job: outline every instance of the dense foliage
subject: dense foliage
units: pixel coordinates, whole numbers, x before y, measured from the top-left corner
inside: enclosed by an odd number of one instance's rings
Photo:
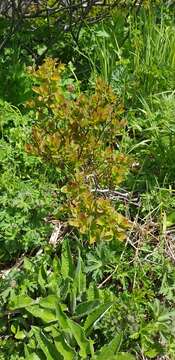
[[[81,359],[104,360],[175,360],[175,312],[174,307],[175,285],[175,248],[174,243],[175,207],[175,55],[175,23],[173,1],[146,1],[124,1],[103,3],[94,1],[80,4],[57,1],[20,1],[6,1],[0,5],[1,50],[0,67],[0,292],[0,360],[77,360]],[[104,13],[105,5],[109,11]]]

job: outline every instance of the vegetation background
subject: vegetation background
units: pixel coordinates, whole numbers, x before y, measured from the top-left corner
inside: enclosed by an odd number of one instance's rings
[[[3,0],[0,5],[0,224],[0,360],[79,360],[83,359],[102,360],[107,358],[111,360],[175,360],[175,229],[175,4],[173,0],[70,1],[58,0]]]

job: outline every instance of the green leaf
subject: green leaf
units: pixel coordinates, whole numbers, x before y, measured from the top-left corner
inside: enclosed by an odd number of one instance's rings
[[[42,44],[44,45],[37,45],[37,52],[39,56],[43,55],[44,53],[47,49],[46,45]]]
[[[100,31],[96,31],[96,35],[99,37],[105,38],[109,38],[111,36],[104,30],[98,30]]]
[[[80,348],[80,355],[83,359],[87,359],[88,354],[92,353],[91,352],[91,346],[90,341],[86,338],[84,330],[80,325],[71,320],[69,320],[69,329],[70,329],[72,334]]]
[[[55,345],[57,349],[60,353],[63,356],[64,360],[74,360],[75,358],[76,353],[75,352],[68,344],[63,335],[60,335],[56,337],[55,336],[54,341]]]
[[[108,355],[107,353],[108,359],[113,360],[135,360],[135,357],[132,355],[128,353],[119,353],[116,355],[112,355],[110,351],[110,349]],[[106,359],[105,355],[101,355],[99,356],[95,356],[91,359],[94,360],[104,360]]]
[[[61,271],[61,266],[60,261],[56,255],[53,260],[53,266],[52,264],[53,270],[53,271],[58,277],[58,275]]]
[[[21,330],[17,330],[16,335],[15,333],[15,338],[19,340],[23,340],[26,336],[25,332]]]
[[[74,267],[72,256],[70,251],[69,240],[67,239],[65,239],[62,246],[61,264],[61,273],[64,279],[65,279],[70,276],[71,277],[73,277],[74,271],[75,270]]]
[[[44,294],[46,292],[47,276],[43,265],[42,265],[39,270],[38,277],[38,282]]]
[[[26,295],[19,295],[12,297],[12,298],[10,302],[9,307],[10,310],[14,310],[22,308],[27,308],[25,307],[31,305],[36,301],[34,300],[28,296]]]
[[[27,358],[31,355],[30,354],[26,344],[24,344],[24,348],[25,358]]]
[[[56,309],[56,311],[57,317],[63,330],[68,331],[75,339],[80,348],[80,356],[81,354],[82,358],[86,358],[87,356],[87,354],[89,354],[91,350],[90,341],[86,338],[84,330],[81,326],[68,318],[64,313],[61,308],[59,304]]]
[[[57,350],[54,344],[47,338],[43,332],[38,329],[40,328],[34,327],[33,326],[33,330],[37,341],[39,346],[45,355],[47,360],[62,360],[62,357]]]
[[[41,360],[41,359],[36,353],[32,353],[27,356],[25,356],[25,360]]]
[[[109,344],[105,345],[100,349],[99,354],[95,359],[98,360],[104,360],[108,358],[111,358],[111,356],[114,356],[119,350],[122,342],[123,336],[122,334],[116,334],[114,338]],[[128,360],[130,360],[129,358]],[[132,358],[131,360],[133,360]],[[115,357],[114,358],[115,360]]]
[[[28,271],[31,271],[33,267],[32,262],[26,257],[25,256],[23,264],[23,268]]]
[[[56,314],[54,310],[48,309],[44,309],[39,307],[39,305],[32,305],[34,306],[27,307],[26,310],[34,316],[34,317],[39,318],[43,321],[47,323],[49,323],[57,320]]]
[[[52,309],[55,308],[55,304],[57,304],[59,300],[57,296],[53,295],[49,295],[46,297],[41,299],[39,303],[40,306],[44,308]]]
[[[73,284],[73,288],[75,291],[77,296],[81,295],[86,289],[86,277],[84,273],[83,272],[83,263],[79,250],[78,260],[76,268],[75,273]]]
[[[89,301],[81,303],[76,307],[75,316],[74,314],[73,318],[81,317],[85,315],[88,315],[94,311],[94,309],[98,308],[100,304],[99,300],[95,300],[93,301]]]
[[[62,310],[60,304],[57,304],[56,309],[56,315],[62,329],[65,330],[69,330],[69,326],[68,322],[69,318],[66,315]]]
[[[77,298],[82,295],[82,293],[86,291],[86,277],[83,271],[83,263],[82,259],[80,255],[80,250],[78,254],[78,259],[76,268],[73,281],[72,288],[70,292],[70,306],[72,314],[74,314],[76,308]]]
[[[110,303],[100,305],[99,307],[90,314],[88,316],[85,322],[84,327],[84,328],[86,335],[89,335],[93,327],[105,314],[112,306],[114,304],[110,302]]]
[[[99,290],[94,282],[91,282],[86,290],[87,296],[87,298],[90,302],[90,300],[99,299],[100,299],[100,290]]]
[[[175,211],[171,212],[171,213],[167,215],[166,220],[166,226],[169,227],[175,224]]]
[[[113,360],[135,360],[135,357],[132,355],[128,353],[119,353],[116,355],[112,355],[110,351],[110,349],[108,355],[107,353],[108,359]],[[105,355],[101,355],[97,357],[96,356],[91,359],[93,360],[104,360],[106,359]]]
[[[73,280],[69,278],[65,278],[60,290],[60,297],[64,302],[70,292],[71,285],[72,281]]]
[[[70,310],[72,314],[74,314],[76,307],[77,300],[76,293],[76,288],[73,287],[73,289],[71,289],[70,294]]]

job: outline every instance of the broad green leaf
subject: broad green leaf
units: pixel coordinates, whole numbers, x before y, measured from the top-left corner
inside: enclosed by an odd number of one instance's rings
[[[55,304],[57,304],[59,300],[57,297],[58,296],[53,295],[49,295],[46,297],[41,299],[39,303],[40,306],[44,308],[48,308],[51,309],[55,308]]]
[[[123,339],[123,334],[121,333],[117,334],[116,334],[112,341],[107,345],[105,346],[107,347],[104,346],[101,350],[104,354],[106,349],[107,348],[110,348],[111,351],[115,353],[119,352]]]
[[[61,264],[61,273],[64,279],[68,278],[69,276],[72,277],[73,277],[74,271],[74,266],[72,256],[70,250],[69,244],[69,240],[67,239],[65,239],[62,246]]]
[[[25,360],[41,360],[41,359],[36,353],[32,353],[27,356],[25,356]]]
[[[10,330],[11,328],[12,333],[15,334],[16,334],[17,330],[17,326],[14,326],[17,324],[13,325],[15,324],[12,324]]]
[[[84,327],[84,328],[86,335],[89,335],[93,327],[105,314],[108,310],[112,307],[113,303],[106,303],[108,304],[103,304],[101,305],[90,314],[88,316],[85,322]]]
[[[30,354],[26,344],[24,344],[24,348],[25,358],[27,358],[31,355]]]
[[[39,346],[45,355],[47,360],[62,360],[62,357],[57,350],[54,344],[46,337],[44,333],[39,330],[38,328],[34,327],[33,326],[34,333]]]
[[[76,291],[77,296],[81,295],[86,289],[86,277],[83,271],[83,263],[79,250],[78,260],[76,268],[75,273],[73,284],[74,291]]]
[[[53,260],[53,272],[56,273],[57,276],[61,271],[61,266],[60,261],[56,255]]]
[[[72,288],[70,292],[70,302],[71,312],[74,314],[76,307],[77,299],[85,290],[86,292],[86,277],[83,271],[82,265],[83,263],[80,255],[80,251],[79,251],[77,264],[73,281]]]
[[[114,338],[109,344],[105,345],[100,349],[99,354],[97,357],[94,358],[97,360],[104,360],[112,357],[113,360],[113,356],[119,352],[123,337],[123,335],[121,334],[116,334]],[[118,359],[117,358],[114,357],[114,360]],[[130,360],[129,358],[128,360]],[[131,360],[133,360],[132,358]]]
[[[43,292],[45,293],[46,291],[47,278],[45,270],[43,265],[42,265],[39,270],[38,277],[38,282]]]
[[[70,329],[72,334],[80,348],[80,355],[83,359],[87,359],[87,357],[91,352],[91,347],[90,340],[87,339],[85,335],[84,329],[78,324],[71,320],[68,321],[69,325],[69,329]]]
[[[79,252],[77,265],[76,267],[74,279],[73,286],[76,290],[77,295],[79,295],[81,292],[81,280],[82,268],[81,264],[82,266],[82,261],[80,253],[80,250]]]
[[[76,313],[75,312],[77,300],[76,288],[73,287],[70,292],[70,309],[72,314]]]
[[[21,330],[17,330],[16,335],[15,333],[15,338],[19,340],[23,340],[26,336],[25,332]]]
[[[90,301],[96,299],[100,299],[100,290],[99,290],[94,282],[92,282],[88,285],[90,286],[86,289],[87,296],[87,300]]]
[[[26,310],[34,316],[34,317],[39,318],[43,321],[47,323],[49,323],[57,320],[56,314],[55,311],[47,308],[47,309],[40,308],[39,305],[32,305],[34,306],[27,307]]]
[[[170,213],[166,216],[166,227],[169,227],[175,224],[175,211],[174,211]]]
[[[55,336],[54,341],[55,345],[57,349],[60,353],[63,356],[64,360],[74,360],[75,358],[76,353],[75,352],[68,344],[64,338],[64,336],[62,335],[60,335],[56,337]]]
[[[56,315],[60,325],[63,330],[69,330],[69,325],[68,323],[69,319],[66,315],[62,310],[60,304],[57,304],[56,309]]]
[[[155,347],[154,349],[154,345],[152,349],[151,347],[150,349],[146,351],[145,349],[144,354],[150,358],[151,359],[155,359],[160,353],[160,351]],[[123,360],[122,358],[121,360]]]
[[[89,315],[91,313],[97,308],[98,308],[100,304],[99,300],[95,300],[93,301],[87,301],[79,304],[76,308],[75,315],[74,314],[73,318],[80,317],[85,315]]]
[[[91,350],[90,341],[86,338],[84,330],[80,325],[69,319],[66,315],[62,310],[59,304],[58,304],[56,308],[56,314],[59,321],[60,325],[62,328],[64,330],[70,333],[75,339],[80,348],[80,355],[83,357],[81,358],[86,358],[90,351]]]
[[[27,308],[25,307],[31,305],[36,302],[34,301],[36,300],[34,300],[28,296],[26,295],[19,295],[12,297],[12,298],[9,305],[10,310],[14,310],[22,308]]]
[[[62,300],[63,301],[65,300],[70,292],[70,288],[72,281],[73,280],[69,278],[65,278],[60,290],[60,297]]]

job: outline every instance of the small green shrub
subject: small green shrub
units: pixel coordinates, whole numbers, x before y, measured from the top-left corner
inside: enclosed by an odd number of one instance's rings
[[[61,85],[61,75],[64,70],[64,65],[57,65],[56,61],[52,59],[46,59],[43,65],[37,70],[31,73],[37,83],[33,88],[37,96],[32,99],[27,104],[36,111],[37,120],[32,132],[33,138],[33,143],[26,146],[27,151],[37,154],[46,161],[49,162],[62,171],[66,178],[66,184],[62,189],[67,198],[67,205],[64,206],[63,212],[61,208],[57,212],[68,217],[68,223],[79,230],[81,234],[85,234],[90,243],[101,240],[109,240],[115,237],[122,240],[126,238],[126,230],[129,229],[130,225],[127,219],[116,211],[108,199],[98,199],[96,195],[96,190],[98,187],[114,189],[123,181],[129,170],[130,159],[120,151],[115,149],[115,140],[118,133],[122,136],[124,130],[125,122],[122,116],[124,111],[121,103],[116,98],[111,88],[102,80],[97,80],[95,91],[92,95],[78,94],[75,99],[65,94]],[[71,95],[75,88],[69,87]]]

